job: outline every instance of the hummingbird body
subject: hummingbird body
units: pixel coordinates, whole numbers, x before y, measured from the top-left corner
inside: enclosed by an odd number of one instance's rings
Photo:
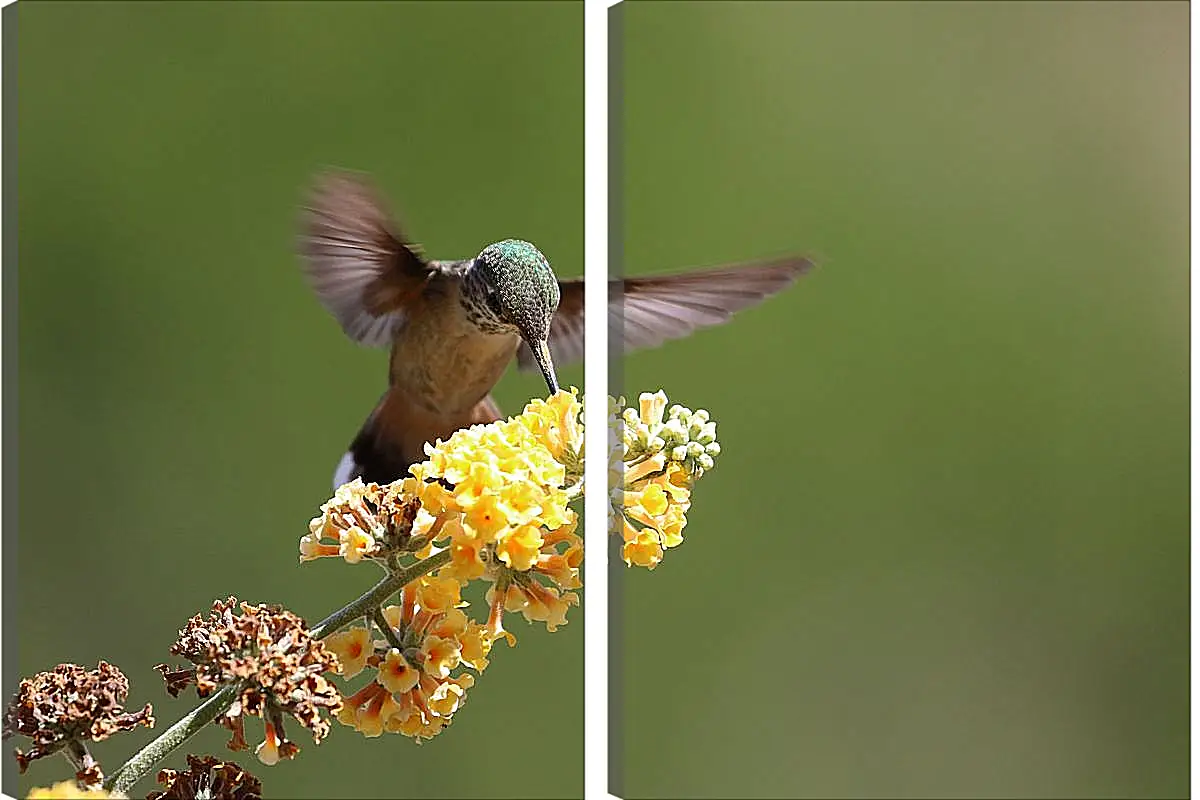
[[[489,394],[515,356],[521,340],[519,334],[473,319],[464,299],[461,284],[450,283],[430,287],[392,342],[389,368],[390,386],[409,395],[413,404],[431,413],[458,417],[473,408]]]
[[[454,261],[426,260],[398,234],[378,197],[362,178],[348,173],[330,173],[319,179],[307,212],[301,250],[315,294],[352,340],[371,346],[390,345],[389,385],[335,471],[334,487],[356,477],[383,484],[403,477],[410,465],[424,459],[424,443],[445,439],[461,428],[498,419],[503,415],[489,394],[515,356],[521,369],[540,369],[550,393],[559,390],[554,364],[583,358],[583,281],[557,279],[546,258],[530,243],[512,239],[489,245],[473,259]],[[756,303],[791,283],[813,264],[806,258],[786,258],[775,262],[609,282],[609,323],[628,349],[651,346],[727,320],[733,312]]]
[[[376,441],[360,444],[359,462],[364,464],[380,457],[367,452],[380,442],[391,443],[405,469],[410,464],[424,459],[423,443],[448,438],[454,431],[473,424],[490,422],[501,416],[489,394],[515,355],[521,338],[514,334],[481,332],[452,307],[439,314],[436,307],[412,316],[404,333],[396,337],[391,350],[389,388],[377,409],[370,430]],[[371,471],[377,475],[391,475],[387,469]]]

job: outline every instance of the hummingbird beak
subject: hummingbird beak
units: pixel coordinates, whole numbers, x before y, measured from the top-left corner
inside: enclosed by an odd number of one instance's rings
[[[546,340],[539,340],[529,344],[530,349],[539,368],[543,375],[551,395],[560,391],[553,363]]]

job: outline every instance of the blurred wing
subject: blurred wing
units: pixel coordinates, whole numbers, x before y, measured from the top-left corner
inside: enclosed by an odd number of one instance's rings
[[[734,313],[754,305],[785,288],[815,265],[808,258],[792,257],[769,262],[694,271],[680,274],[634,278],[609,282],[609,332],[617,334],[624,351],[657,346],[669,340],[685,337],[696,330],[728,321]],[[561,302],[551,325],[549,340],[552,357],[557,367],[583,357],[583,281],[560,281]],[[527,347],[523,346],[518,355],[520,368],[528,370],[537,368]]]
[[[346,334],[356,342],[369,346],[389,344],[397,328],[403,321],[405,305],[418,296],[432,273],[428,264],[393,230],[389,216],[378,196],[363,177],[347,172],[332,172],[319,176],[304,213],[302,238],[300,248],[307,277],[321,303],[337,320]]]

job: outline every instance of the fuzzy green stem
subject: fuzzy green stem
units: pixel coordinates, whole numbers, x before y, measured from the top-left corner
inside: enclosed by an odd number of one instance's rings
[[[452,553],[446,549],[384,578],[371,589],[349,604],[335,612],[312,628],[309,633],[315,638],[323,638],[360,617],[369,615],[391,595],[395,593],[411,582],[449,563]]]
[[[404,645],[397,636],[396,633],[388,623],[380,608],[376,607],[372,613],[371,619],[387,640],[390,646],[398,650],[404,651]]]
[[[105,781],[104,789],[126,793],[159,762],[227,710],[241,690],[242,684],[230,684],[221,689],[132,756]],[[409,583],[447,564],[451,559],[451,552],[447,549],[385,577],[363,595],[327,617],[309,631],[313,638],[322,639],[359,617],[370,617],[383,601]]]
[[[110,791],[116,791],[128,794],[129,789],[160,761],[228,709],[242,688],[240,684],[232,684],[224,687],[178,721],[153,741],[136,753],[105,781],[104,788]]]

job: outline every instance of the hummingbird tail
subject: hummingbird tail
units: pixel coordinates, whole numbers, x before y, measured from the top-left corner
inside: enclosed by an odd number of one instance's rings
[[[339,487],[344,484],[352,481],[356,478],[361,477],[362,471],[362,467],[356,460],[352,451],[347,451],[342,457],[335,469],[333,480],[333,487],[335,491]]]

